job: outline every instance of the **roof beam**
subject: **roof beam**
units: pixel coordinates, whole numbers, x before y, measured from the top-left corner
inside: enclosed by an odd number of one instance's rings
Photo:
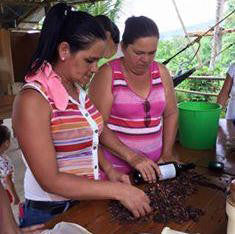
[[[33,6],[43,6],[48,4],[49,3],[56,3],[61,1],[56,0],[40,1],[34,0],[36,1],[32,1],[16,0],[1,0],[1,4],[4,5],[16,5]],[[65,2],[70,5],[82,3],[94,3],[98,1],[105,1],[103,0],[78,0],[72,1],[74,0],[70,0]]]

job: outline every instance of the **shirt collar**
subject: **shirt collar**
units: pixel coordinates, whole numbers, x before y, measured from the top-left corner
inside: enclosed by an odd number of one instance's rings
[[[52,99],[54,102],[56,107],[60,110],[65,110],[67,107],[69,100],[69,95],[63,85],[61,81],[61,78],[54,72],[50,63],[46,62],[45,61],[41,67],[40,67],[36,73],[32,75],[28,75],[24,78],[27,83],[35,81],[39,82],[46,90],[48,97]]]

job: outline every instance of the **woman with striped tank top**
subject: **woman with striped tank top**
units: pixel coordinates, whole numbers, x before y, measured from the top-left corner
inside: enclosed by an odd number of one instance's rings
[[[175,94],[171,77],[165,66],[153,60],[156,52],[159,36],[157,25],[150,19],[141,15],[140,17],[131,17],[126,20],[124,33],[122,39],[122,51],[125,56],[114,60],[102,66],[90,84],[89,93],[91,98],[102,115],[106,124],[100,138],[104,155],[107,160],[112,163],[112,167],[123,173],[127,174],[134,168],[140,171],[145,181],[154,182],[156,179],[156,172],[160,175],[159,168],[155,162],[163,162],[175,160],[172,153],[177,127],[178,113]],[[103,176],[107,176],[116,182],[115,175],[108,173],[103,173]],[[109,169],[110,165],[102,167],[108,171],[113,171]]]
[[[26,83],[15,101],[13,111],[13,127],[23,153],[23,158],[26,165],[26,171],[24,183],[25,201],[20,219],[21,227],[43,223],[49,220],[54,216],[67,210],[74,205],[76,200],[97,199],[117,199],[137,217],[150,213],[149,199],[144,192],[127,183],[104,181],[99,181],[99,170],[98,153],[101,158],[101,167],[105,160],[102,156],[102,152],[99,148],[99,143],[98,139],[103,127],[103,118],[86,94],[82,87],[88,84],[93,73],[97,72],[97,62],[104,52],[106,40],[105,33],[92,16],[85,12],[73,11],[64,3],[60,3],[51,8],[44,21],[38,46],[25,79]],[[127,181],[123,175],[119,173],[119,181]]]

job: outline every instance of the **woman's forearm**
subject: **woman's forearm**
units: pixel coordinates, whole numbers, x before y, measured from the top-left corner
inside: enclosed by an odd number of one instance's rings
[[[100,166],[106,174],[108,174],[110,170],[114,169],[113,168],[111,163],[105,158],[103,153],[101,147],[99,147],[98,155],[99,163]]]
[[[229,98],[229,95],[232,87],[233,81],[233,79],[229,76],[231,75],[227,74],[225,81],[221,90],[217,98],[217,103],[221,104],[224,108]]]
[[[39,183],[45,191],[51,193],[64,197],[71,199],[80,200],[87,200],[114,199],[118,199],[119,194],[115,186],[119,186],[114,183],[107,181],[98,181],[89,179],[71,174],[59,172],[59,173],[53,176],[50,176],[50,180],[44,181],[44,183]]]
[[[105,146],[107,148],[114,154],[121,159],[122,159],[127,162],[130,163],[135,156],[137,154],[133,151],[127,146],[121,142],[112,130],[111,130],[105,125],[102,133],[101,134],[100,138],[101,144]]]
[[[175,141],[175,137],[177,132],[178,126],[178,111],[176,110],[175,112],[163,118],[163,146],[162,155],[166,155],[171,156],[172,154],[173,148]]]

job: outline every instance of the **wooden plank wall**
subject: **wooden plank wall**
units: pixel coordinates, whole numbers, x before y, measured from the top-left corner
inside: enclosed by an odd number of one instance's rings
[[[36,48],[39,36],[39,33],[14,32],[11,32],[7,30],[0,29],[0,96],[5,95],[11,95],[11,88],[14,82],[23,82],[26,71],[32,56]]]
[[[26,73],[27,68],[31,60],[33,54],[36,49],[38,41],[39,35],[39,33],[35,33],[15,32],[11,32],[11,42],[12,58],[14,77],[14,81],[17,82],[22,82],[24,81],[24,77]]]
[[[11,51],[10,32],[6,30],[2,29],[0,29],[0,95],[7,95],[9,92],[10,87],[14,80],[13,71],[12,56]]]
[[[16,94],[18,89],[17,88],[19,83],[15,82],[23,82],[26,71],[32,56],[36,48],[39,36],[39,33],[13,32],[7,31],[9,30],[0,29],[0,121],[7,118],[11,118],[12,107],[13,101],[15,96],[12,94]]]

